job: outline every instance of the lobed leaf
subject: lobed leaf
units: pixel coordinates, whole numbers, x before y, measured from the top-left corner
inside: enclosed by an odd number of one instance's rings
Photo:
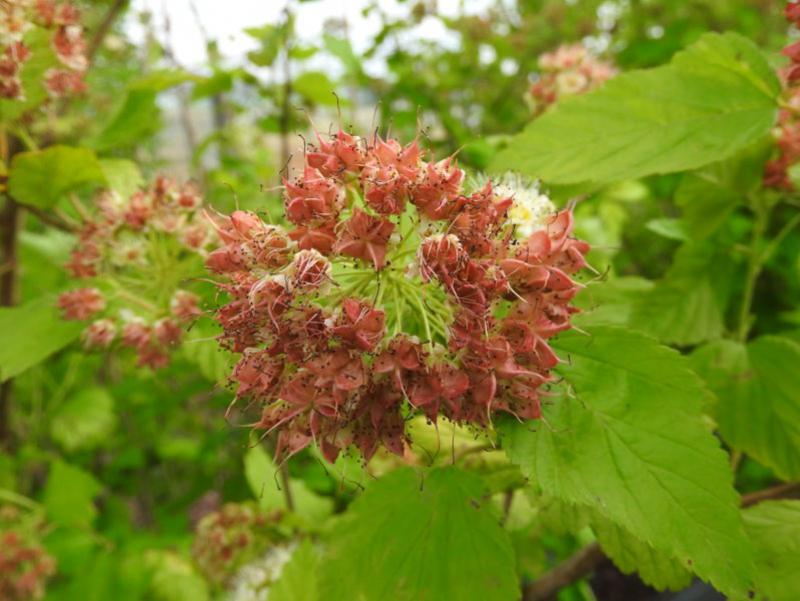
[[[672,557],[724,592],[745,592],[752,584],[752,558],[743,532],[736,493],[726,455],[707,426],[701,411],[706,390],[678,353],[641,334],[614,326],[594,327],[588,337],[575,332],[564,334],[555,345],[565,361],[558,369],[571,391],[544,409],[544,422],[515,423],[510,420],[501,426],[505,436],[503,445],[512,460],[546,493],[571,503],[590,507],[658,551]]]
[[[327,557],[323,560],[320,577],[320,598],[332,601],[381,601],[385,599],[396,601],[437,601],[443,599],[457,599],[461,601],[515,601],[519,596],[513,551],[506,534],[489,508],[479,477],[455,468],[437,468],[426,474],[423,480],[411,468],[403,468],[390,473],[377,481],[353,504],[337,526],[330,540]]]

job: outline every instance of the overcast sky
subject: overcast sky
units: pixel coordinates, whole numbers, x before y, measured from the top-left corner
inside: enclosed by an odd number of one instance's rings
[[[245,28],[278,22],[287,0],[194,0],[203,25],[213,38],[217,39],[224,55],[235,62],[247,52],[255,47],[255,42],[241,31]],[[143,32],[137,21],[135,14],[146,9],[154,14],[160,31],[163,27],[165,13],[169,15],[172,31],[172,45],[179,62],[189,67],[200,67],[205,61],[204,41],[191,8],[191,0],[134,0],[126,26],[134,40],[143,40]],[[303,39],[313,40],[320,37],[325,19],[347,15],[351,41],[357,52],[363,50],[379,29],[380,21],[376,14],[364,19],[360,10],[367,4],[367,0],[316,0],[302,3],[293,2],[297,16],[298,34]],[[452,16],[462,10],[469,13],[480,12],[491,4],[491,0],[439,0],[439,14]],[[412,33],[417,37],[438,40],[445,44],[454,42],[438,19],[426,18]],[[391,15],[405,16],[413,3],[400,4],[395,0],[381,0],[381,7]]]

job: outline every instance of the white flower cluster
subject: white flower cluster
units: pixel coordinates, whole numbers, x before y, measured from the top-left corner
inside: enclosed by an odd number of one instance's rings
[[[505,174],[495,186],[495,193],[499,196],[509,196],[513,198],[513,205],[508,213],[510,221],[516,226],[515,233],[518,238],[524,239],[545,226],[546,220],[556,212],[556,208],[548,196],[541,192],[538,181],[534,181],[510,172]]]
[[[243,566],[234,577],[231,586],[228,601],[268,601],[270,587],[280,576],[286,563],[290,560],[296,547],[296,543],[290,543],[285,545],[276,545],[272,547],[260,558]]]

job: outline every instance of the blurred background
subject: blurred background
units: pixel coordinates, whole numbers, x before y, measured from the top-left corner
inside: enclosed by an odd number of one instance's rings
[[[135,160],[149,182],[157,173],[196,181],[208,203],[223,212],[237,207],[280,213],[280,174],[295,169],[308,141],[341,127],[358,133],[389,132],[406,143],[418,135],[438,159],[457,151],[460,165],[482,171],[505,141],[534,118],[529,92],[540,76],[539,56],[563,44],[578,43],[622,71],[659,65],[707,31],[738,31],[769,51],[784,46],[787,30],[779,0],[235,0],[107,0],[81,3],[92,64],[86,75],[90,93],[49,105],[25,126],[38,141],[90,147],[105,157]],[[258,503],[265,512],[286,508],[268,452],[248,441],[248,431],[223,419],[233,394],[224,386],[231,360],[213,344],[213,332],[200,325],[188,337],[204,344],[188,345],[163,372],[133,369],[131,360],[86,354],[74,345],[14,378],[14,405],[0,458],[0,499],[60,524],[43,532],[46,549],[58,560],[58,572],[47,590],[47,599],[205,599],[220,591],[212,578],[200,573],[191,558],[199,556],[194,531],[199,519],[228,501]],[[667,176],[609,186],[579,208],[580,235],[597,247],[589,261],[601,271],[656,279],[663,275],[679,242],[660,218],[674,210],[675,177]],[[363,471],[356,459],[328,470],[313,452],[297,457],[289,467],[299,522],[285,526],[309,532],[325,527],[325,518],[346,506],[362,485]],[[68,234],[46,228],[32,216],[20,238],[20,302],[35,300],[67,286],[63,264],[74,240]],[[548,538],[545,551],[526,547],[527,531],[514,535],[522,575],[535,573],[555,558],[568,556],[580,541]],[[560,599],[618,599],[615,586],[641,586],[638,600],[657,597],[642,584],[628,582],[609,565],[592,593],[583,582],[569,588]],[[769,474],[747,462],[742,471],[754,489]],[[779,269],[782,276],[799,268],[787,258]],[[380,458],[370,465],[370,478],[385,469]],[[554,199],[563,203],[570,191],[553,191]],[[756,307],[770,324],[771,307]],[[797,283],[785,297],[798,295]]]

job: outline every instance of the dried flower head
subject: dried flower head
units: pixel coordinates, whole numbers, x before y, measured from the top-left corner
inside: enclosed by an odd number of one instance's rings
[[[192,549],[195,561],[203,575],[212,582],[223,587],[228,585],[231,579],[242,566],[262,554],[266,548],[284,539],[275,526],[281,517],[279,513],[269,516],[263,514],[251,504],[227,503],[219,510],[205,515],[198,524]]]
[[[84,210],[84,221],[67,267],[72,277],[90,281],[94,286],[64,292],[57,301],[65,319],[82,320],[97,318],[84,330],[83,341],[87,349],[107,349],[118,337],[122,346],[136,350],[141,365],[159,368],[168,365],[170,350],[180,342],[184,328],[201,314],[198,296],[183,288],[184,280],[196,276],[215,234],[207,219],[200,214],[202,199],[193,184],[178,186],[166,178],[159,178],[149,189],[137,192],[126,200],[112,192],[104,192],[98,197],[94,214]]]
[[[428,163],[416,141],[404,146],[395,139],[362,139],[341,131],[306,154],[306,166],[297,179],[285,181],[285,207],[290,231],[264,223],[254,214],[240,211],[212,218],[224,244],[208,256],[208,268],[226,278],[220,284],[230,301],[218,309],[217,319],[223,329],[221,344],[242,356],[231,376],[239,398],[246,398],[262,410],[256,429],[278,433],[277,455],[293,454],[315,441],[330,462],[352,444],[369,460],[380,446],[401,455],[407,442],[405,422],[413,413],[486,428],[497,410],[532,419],[540,415],[540,391],[557,359],[546,340],[570,326],[571,300],[579,288],[571,277],[585,266],[586,243],[572,238],[572,211],[557,212],[535,184],[508,175],[499,186],[489,181],[470,192],[464,190],[464,175],[452,158]]]

